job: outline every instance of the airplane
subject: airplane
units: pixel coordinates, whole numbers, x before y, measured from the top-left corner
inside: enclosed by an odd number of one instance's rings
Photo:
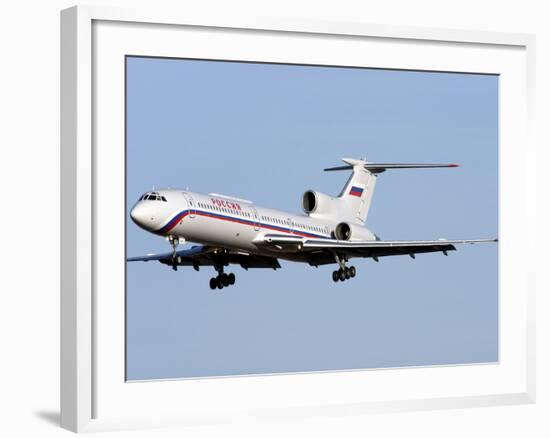
[[[445,255],[456,249],[455,245],[494,242],[499,239],[439,240],[383,240],[366,226],[369,211],[378,176],[386,170],[424,168],[454,168],[457,164],[418,164],[374,163],[361,159],[342,158],[345,165],[323,169],[327,171],[352,171],[351,175],[338,196],[332,196],[313,190],[306,190],[301,197],[304,214],[295,214],[259,206],[248,200],[214,193],[203,194],[186,190],[155,190],[142,194],[129,213],[133,222],[146,231],[166,238],[172,247],[172,252],[127,258],[128,262],[141,261],[157,261],[176,270],[180,266],[191,266],[197,271],[203,266],[212,266],[218,274],[208,282],[211,289],[220,289],[235,284],[235,273],[225,273],[224,267],[239,265],[246,270],[253,268],[281,269],[280,260],[305,263],[315,267],[336,263],[338,268],[331,273],[333,282],[342,282],[356,276],[356,267],[346,265],[352,258],[370,258],[378,263],[380,257],[402,255],[413,257],[420,253],[441,252]],[[177,246],[188,241],[198,244],[178,251]]]

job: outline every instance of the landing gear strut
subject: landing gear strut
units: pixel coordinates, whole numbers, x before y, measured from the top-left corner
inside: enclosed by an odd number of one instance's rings
[[[173,249],[172,256],[172,269],[177,272],[177,261],[178,263],[177,256],[177,252],[176,252],[178,244],[179,244],[180,240],[179,238],[173,235],[168,235],[168,240]]]
[[[333,271],[332,278],[334,282],[342,281],[342,282],[348,279],[355,277],[356,273],[356,268],[353,266],[348,267],[345,265],[345,261],[336,254],[335,253],[335,258],[340,267],[338,270]]]
[[[209,282],[210,287],[212,290],[216,289],[221,289],[228,286],[235,284],[236,278],[234,273],[227,274],[223,272],[223,265],[215,268],[218,272],[218,275],[216,277],[212,277]]]

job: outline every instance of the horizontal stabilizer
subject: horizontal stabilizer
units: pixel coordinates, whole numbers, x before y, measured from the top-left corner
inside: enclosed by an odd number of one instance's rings
[[[343,159],[348,165],[325,168],[324,171],[353,170],[354,166],[361,166],[372,173],[381,173],[388,169],[402,169],[425,168],[450,168],[459,167],[459,164],[422,164],[400,163],[371,163],[360,160]]]

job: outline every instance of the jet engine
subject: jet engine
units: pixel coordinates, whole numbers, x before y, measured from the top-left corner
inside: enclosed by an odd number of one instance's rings
[[[306,214],[329,214],[337,210],[337,205],[338,199],[332,197],[323,193],[311,190],[307,190],[303,195],[302,200],[302,207]]]
[[[375,240],[376,238],[372,232],[365,227],[359,225],[351,224],[345,222],[341,222],[334,228],[334,237],[338,240],[351,240],[352,238],[358,240]]]
[[[352,229],[350,225],[349,224],[345,222],[340,222],[336,227],[334,231],[335,236],[337,240],[350,240],[351,237],[353,233],[352,234]]]

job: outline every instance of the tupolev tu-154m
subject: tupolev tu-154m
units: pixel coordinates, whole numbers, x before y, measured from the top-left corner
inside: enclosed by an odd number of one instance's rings
[[[498,239],[439,240],[382,240],[367,227],[366,223],[377,179],[380,173],[393,169],[459,167],[455,164],[377,164],[362,160],[345,158],[343,166],[324,169],[328,171],[352,170],[351,175],[340,194],[335,197],[308,189],[302,196],[303,214],[295,214],[258,206],[247,200],[213,193],[204,194],[183,190],[158,190],[144,193],[130,211],[130,216],[137,225],[147,231],[166,238],[172,247],[172,252],[127,258],[128,261],[156,261],[171,266],[175,271],[180,266],[191,266],[198,271],[201,266],[212,266],[218,274],[209,281],[210,289],[220,289],[235,283],[235,273],[225,273],[223,269],[235,263],[247,270],[251,268],[280,268],[279,259],[316,266],[335,263],[338,269],[332,272],[334,283],[356,277],[356,267],[346,265],[352,258],[371,258],[376,261],[385,256],[405,255],[414,258],[417,253],[441,252],[445,255],[459,244],[494,242]],[[178,245],[187,241],[199,244],[179,251]]]

